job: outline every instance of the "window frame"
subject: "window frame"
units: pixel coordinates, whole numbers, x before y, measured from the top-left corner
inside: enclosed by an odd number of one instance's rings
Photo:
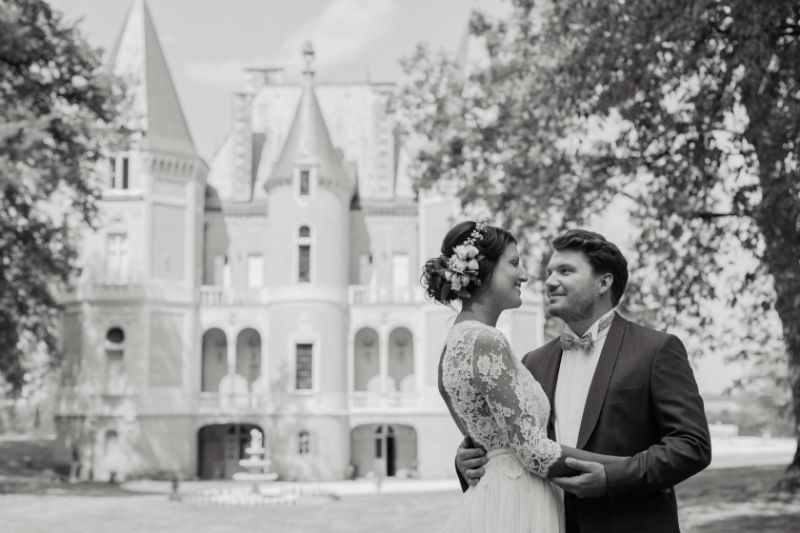
[[[319,391],[320,382],[319,361],[319,355],[322,348],[322,342],[320,336],[311,332],[307,326],[301,326],[294,334],[290,336],[287,343],[288,352],[290,355],[290,379],[286,389],[291,393],[302,396],[313,395]],[[297,357],[296,346],[300,344],[309,344],[312,346],[311,353],[311,389],[297,389]]]
[[[293,384],[295,391],[300,392],[309,392],[314,390],[314,377],[315,373],[314,354],[314,343],[310,342],[296,342],[294,345],[294,361]],[[309,387],[300,388],[299,385],[300,377],[298,371],[298,365],[301,347],[308,347],[308,356],[310,360],[309,378]]]
[[[294,167],[293,172],[293,190],[296,201],[306,206],[314,196],[316,192],[317,184],[317,171],[316,166],[309,164],[299,164]],[[304,172],[308,172],[307,192],[304,195],[303,190],[302,176]]]
[[[105,238],[105,283],[109,285],[125,285],[129,283],[129,276],[130,252],[128,244],[129,240],[129,233],[126,231],[107,231]],[[113,264],[111,260],[112,241],[112,237],[122,237],[119,240],[119,246],[113,248],[115,254],[116,260]],[[119,268],[117,269],[112,268],[112,264]]]
[[[296,284],[313,284],[315,276],[314,259],[315,237],[316,231],[311,223],[303,223],[296,226],[294,232],[294,253],[293,276]],[[300,274],[301,258],[301,247],[308,247],[308,280],[302,280]],[[303,227],[307,227],[309,231],[309,237],[301,237],[300,232]]]
[[[126,153],[120,153],[110,158],[111,160],[111,178],[110,189],[120,191],[131,190],[131,158],[129,153],[125,152]]]
[[[299,431],[297,435],[297,452],[299,456],[304,457],[310,456],[312,451],[311,442],[311,433],[308,429],[304,429]]]
[[[392,252],[392,286],[395,288],[408,288],[410,284],[411,261],[410,254],[406,252]],[[405,260],[402,279],[402,283],[398,285],[397,273],[398,275],[398,265],[397,261],[402,258]]]
[[[125,363],[126,342],[125,335],[125,329],[119,325],[112,325],[106,328],[106,334],[103,347],[104,357],[103,361],[104,367],[104,381],[103,386],[107,394],[122,394],[123,390],[118,389],[123,384],[115,382],[118,380],[123,380],[126,372]],[[123,338],[118,342],[113,341],[109,338],[113,330],[119,330]],[[112,372],[112,368],[117,369]],[[114,378],[114,383],[111,382]]]
[[[265,282],[264,269],[265,265],[264,258],[264,254],[260,253],[248,253],[247,258],[246,271],[246,287],[249,289],[259,289],[265,287]],[[257,271],[257,278],[259,282],[257,285],[251,283],[254,270],[251,263],[254,259],[258,259],[257,263],[260,268]]]

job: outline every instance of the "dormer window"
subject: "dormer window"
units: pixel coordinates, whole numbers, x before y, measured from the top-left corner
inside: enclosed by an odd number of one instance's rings
[[[309,196],[310,192],[310,169],[301,169],[299,179],[299,192],[300,196],[305,197]]]
[[[315,187],[316,172],[314,166],[296,165],[294,172],[294,192],[297,199],[303,202],[308,201],[313,194]]]

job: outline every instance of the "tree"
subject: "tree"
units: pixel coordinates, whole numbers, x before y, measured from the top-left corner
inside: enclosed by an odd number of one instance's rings
[[[58,346],[59,307],[52,291],[58,283],[67,282],[76,272],[76,234],[81,225],[91,225],[97,212],[95,203],[98,197],[97,164],[122,137],[118,111],[123,92],[101,66],[99,52],[90,48],[75,26],[69,24],[43,0],[4,0],[0,5],[0,169],[0,340],[0,374],[12,394],[18,394],[42,367],[55,367],[60,361]]]
[[[400,89],[394,104],[404,133],[415,135],[421,148],[411,170],[420,189],[454,184],[464,205],[482,205],[538,249],[564,226],[583,224],[602,209],[625,209],[633,232],[636,291],[628,291],[628,306],[648,314],[656,325],[690,328],[701,336],[715,330],[713,309],[707,302],[723,301],[748,323],[728,325],[729,333],[750,343],[736,355],[764,362],[788,359],[782,378],[791,390],[798,449],[779,488],[800,490],[800,182],[797,177],[800,153],[800,5],[794,0],[649,0],[547,1],[514,0],[512,14],[496,20],[475,12],[470,24],[471,37],[482,42],[487,55],[483,63],[457,62],[420,47],[404,64],[410,80]],[[759,326],[774,319],[780,326],[781,342],[760,342]]]

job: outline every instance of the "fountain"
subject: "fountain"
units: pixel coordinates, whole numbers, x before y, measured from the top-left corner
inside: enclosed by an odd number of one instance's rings
[[[238,472],[233,474],[234,481],[252,482],[252,492],[264,496],[275,497],[280,495],[280,490],[275,488],[263,489],[259,483],[275,481],[279,477],[277,473],[267,471],[271,464],[271,460],[265,458],[267,449],[263,446],[263,435],[258,429],[254,428],[250,431],[251,440],[249,446],[244,450],[248,457],[239,461],[239,465],[245,468],[247,472]]]
[[[250,431],[250,442],[245,451],[247,458],[241,459],[238,464],[247,470],[233,474],[233,481],[253,484],[247,489],[238,488],[206,490],[186,495],[181,500],[201,504],[249,506],[274,505],[280,506],[313,503],[321,503],[338,500],[337,494],[315,488],[282,488],[276,484],[267,486],[278,479],[278,474],[269,470],[272,462],[268,457],[268,451],[264,444],[264,437],[261,431],[255,428]]]

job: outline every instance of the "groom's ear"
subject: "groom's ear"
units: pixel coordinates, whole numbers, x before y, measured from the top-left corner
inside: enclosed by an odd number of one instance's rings
[[[610,290],[613,284],[614,279],[613,274],[609,273],[605,273],[600,276],[600,294],[604,294]]]

